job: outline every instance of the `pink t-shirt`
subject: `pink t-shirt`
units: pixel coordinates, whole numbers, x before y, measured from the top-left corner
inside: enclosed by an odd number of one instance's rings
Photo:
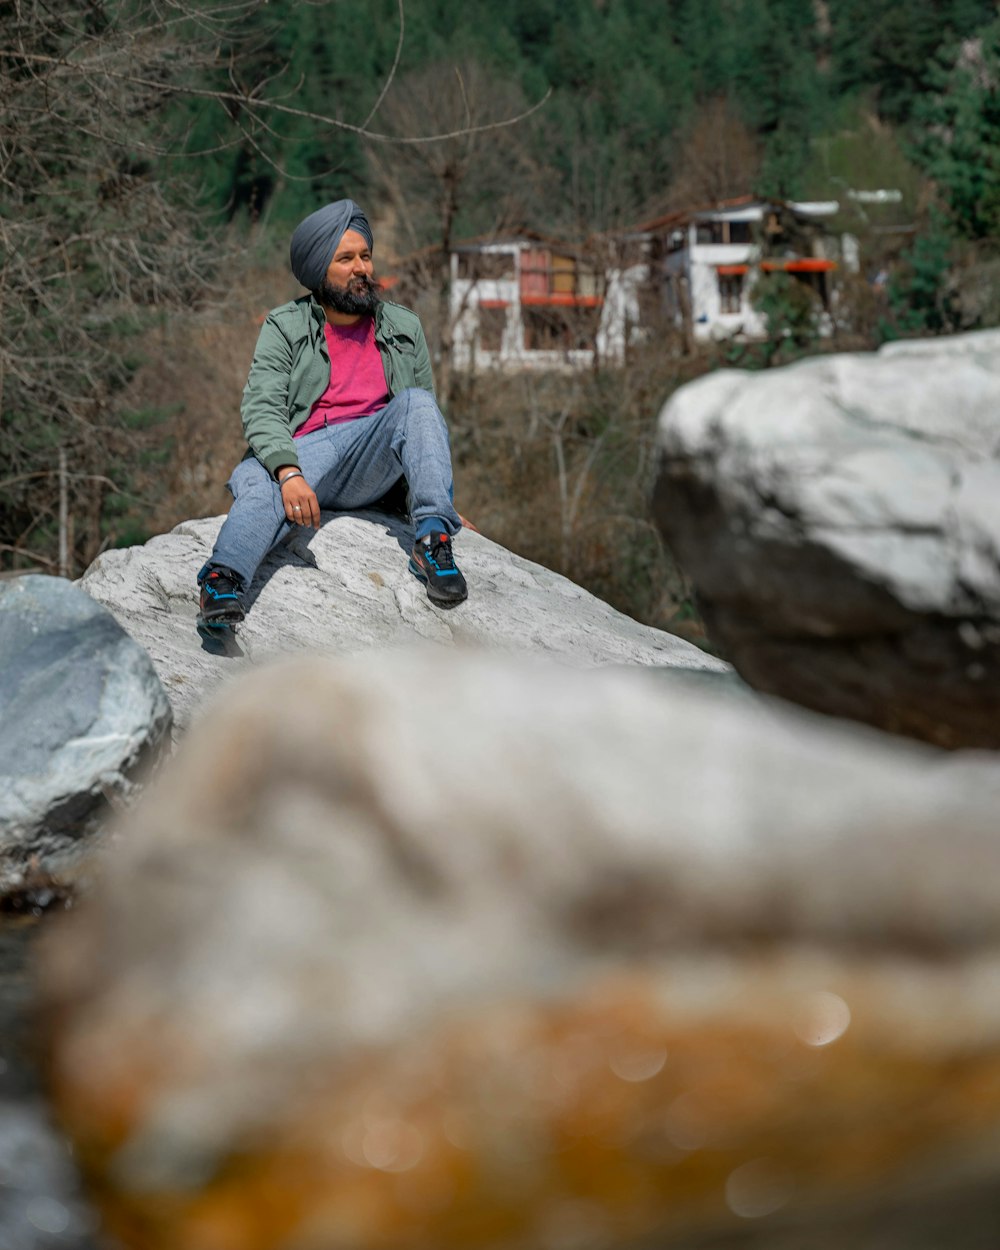
[[[331,366],[330,382],[326,390],[314,405],[307,420],[293,435],[297,438],[330,424],[342,423],[373,414],[388,403],[389,397],[381,355],[375,343],[373,319],[366,317],[356,324],[346,326],[324,325]]]

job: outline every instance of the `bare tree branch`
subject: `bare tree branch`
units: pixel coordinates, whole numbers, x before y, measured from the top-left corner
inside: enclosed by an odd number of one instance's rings
[[[399,26],[399,32],[394,59],[388,75],[374,104],[365,119],[361,124],[362,128],[366,128],[379,109],[389,89],[396,77],[401,57],[404,42],[405,20],[404,5],[403,0],[398,0]]]
[[[78,75],[104,77],[126,84],[161,91],[166,94],[238,104],[252,114],[258,109],[315,122],[346,131],[373,142],[414,146],[437,143],[470,135],[478,135],[511,127],[522,122],[539,111],[553,94],[551,86],[540,99],[516,115],[497,120],[421,136],[401,136],[372,131],[363,126],[347,122],[329,115],[296,108],[277,101],[260,99],[250,92],[230,92],[184,85],[159,83],[152,79],[99,65],[75,62],[40,54],[28,54],[0,48],[0,59],[14,59],[57,67]]]

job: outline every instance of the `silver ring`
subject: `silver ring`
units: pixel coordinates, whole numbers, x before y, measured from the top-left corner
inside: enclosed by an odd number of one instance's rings
[[[301,507],[299,505],[295,505],[294,507],[293,505],[293,510],[297,511],[301,511]]]

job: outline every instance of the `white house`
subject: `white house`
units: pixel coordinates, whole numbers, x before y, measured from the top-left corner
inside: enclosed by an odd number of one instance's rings
[[[851,253],[822,225],[839,210],[836,202],[808,203],[766,202],[748,198],[730,204],[672,214],[628,232],[602,236],[578,247],[530,234],[458,245],[451,253],[450,309],[455,367],[460,369],[586,367],[598,358],[620,361],[633,337],[642,335],[652,315],[667,316],[696,340],[735,336],[758,338],[766,332],[763,318],[752,307],[749,294],[761,274],[780,269],[811,285],[825,308],[830,298],[829,275]]]
[[[752,291],[763,275],[777,271],[789,273],[812,289],[824,311],[830,306],[832,273],[842,266],[857,270],[857,247],[851,236],[836,237],[826,224],[840,211],[837,201],[799,202],[754,200],[747,198],[724,205],[670,215],[640,228],[650,240],[650,254],[663,286],[666,311],[688,325],[694,340],[763,337],[767,329],[763,316],[752,306]]]
[[[520,367],[577,367],[590,364],[599,340],[607,342],[606,308],[610,303],[620,321],[626,296],[620,277],[599,269],[582,249],[528,234],[516,237],[457,245],[452,253],[450,298],[454,359],[457,368],[475,369],[499,365]]]

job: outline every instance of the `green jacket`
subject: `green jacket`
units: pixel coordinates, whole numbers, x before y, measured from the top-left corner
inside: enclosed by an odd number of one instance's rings
[[[309,294],[270,311],[261,329],[242,400],[241,413],[244,431],[250,450],[273,475],[281,465],[299,465],[292,434],[306,421],[314,404],[329,386],[331,365],[324,331],[325,319],[323,307]],[[375,340],[381,354],[390,396],[412,386],[434,392],[429,352],[420,322],[414,313],[400,305],[380,301],[375,314]]]

